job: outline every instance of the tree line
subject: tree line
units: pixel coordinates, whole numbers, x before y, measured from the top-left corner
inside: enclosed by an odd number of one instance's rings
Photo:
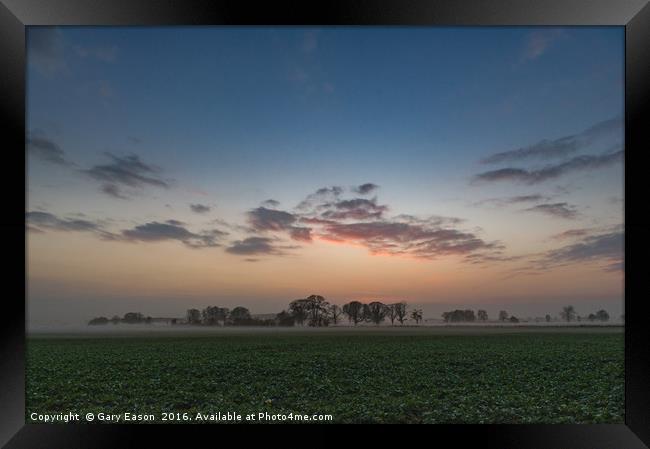
[[[150,324],[153,320],[153,318],[149,316],[145,317],[142,313],[134,312],[130,312],[121,317],[116,315],[109,319],[103,316],[94,318],[87,323],[90,325],[106,324],[110,323],[115,324],[121,323],[136,324],[141,323]]]
[[[240,325],[253,326],[292,326],[296,325],[314,327],[322,327],[339,324],[343,320],[347,318],[348,322],[355,325],[366,322],[378,325],[388,320],[393,325],[397,322],[403,325],[410,318],[419,324],[423,318],[422,309],[412,309],[409,314],[407,310],[407,304],[403,301],[387,304],[377,301],[366,303],[358,301],[351,301],[341,306],[329,303],[322,295],[311,295],[306,298],[296,299],[289,304],[287,310],[283,310],[272,318],[261,319],[252,316],[247,308],[239,306],[231,310],[225,307],[209,306],[201,310],[194,308],[187,310],[184,321],[176,319],[169,319],[170,324],[181,324],[211,326],[236,326]],[[112,323],[143,323],[148,324],[156,320],[139,313],[129,312],[122,318],[116,316],[111,319],[104,317],[93,318],[88,324],[93,325]]]
[[[485,322],[489,320],[489,316],[485,310],[478,310],[476,315],[473,310],[468,309],[464,310],[458,309],[442,313],[443,321],[448,323],[459,322]],[[610,318],[608,312],[602,309],[594,313],[590,313],[587,317],[580,317],[573,306],[569,305],[564,307],[560,312],[560,317],[562,321],[571,322],[575,321],[579,322],[585,319],[592,322],[596,321],[607,322]],[[507,311],[501,310],[498,315],[499,322],[508,322],[517,323],[521,320],[515,316],[510,316]],[[545,322],[550,322],[554,319],[548,313],[545,317]]]
[[[348,322],[356,326],[360,323],[367,322],[378,325],[387,320],[393,325],[397,322],[403,325],[408,320],[407,311],[407,303],[403,301],[387,304],[377,301],[373,301],[369,303],[363,303],[359,301],[352,301],[340,306],[330,303],[323,297],[319,295],[312,295],[306,298],[294,300],[289,304],[288,311],[282,311],[292,318],[295,324],[313,327],[321,327],[339,323],[342,319],[347,318]],[[418,323],[422,320],[422,309],[412,309],[410,317]]]
[[[406,302],[402,301],[386,304],[377,300],[367,303],[351,301],[341,306],[329,303],[322,295],[311,295],[306,298],[297,299],[289,303],[287,310],[283,310],[272,318],[254,318],[246,307],[239,306],[232,309],[216,306],[209,306],[201,310],[194,308],[187,310],[184,323],[191,325],[218,326],[292,326],[326,327],[331,324],[336,325],[346,319],[351,324],[355,326],[361,323],[371,323],[378,325],[386,321],[393,325],[397,323],[402,325],[411,318],[418,325],[423,319],[422,309],[414,308],[408,311]],[[180,324],[178,319],[157,319],[135,312],[130,312],[121,317],[115,316],[110,319],[103,317],[94,318],[87,324],[92,325],[125,323],[129,324],[140,323],[149,324],[156,320],[165,320],[173,324]],[[485,310],[474,311],[470,309],[457,309],[442,313],[442,318],[445,323],[470,322],[487,322],[490,318]],[[559,315],[563,321],[569,322],[586,320],[606,322],[610,318],[608,312],[602,309],[585,317],[580,317],[573,306],[564,306]],[[504,309],[498,313],[498,321],[517,323],[521,320],[515,316],[510,316]],[[549,314],[544,317],[547,322],[553,321]]]

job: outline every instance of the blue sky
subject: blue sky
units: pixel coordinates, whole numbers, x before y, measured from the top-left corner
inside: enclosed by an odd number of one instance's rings
[[[269,198],[279,202],[274,209],[295,213],[295,206],[313,191],[328,186],[353,187],[370,181],[380,187],[375,193],[395,217],[400,214],[459,217],[485,241],[504,241],[508,254],[554,250],[545,238],[568,229],[603,229],[622,224],[622,167],[616,155],[603,162],[573,160],[574,155],[600,156],[622,148],[621,126],[607,128],[607,135],[594,138],[586,130],[612,119],[620,121],[623,115],[624,35],[623,27],[532,28],[528,27],[476,28],[333,27],[315,28],[171,27],[163,28],[115,27],[33,27],[28,30],[28,135],[53,143],[66,163],[52,162],[52,156],[35,150],[29,162],[29,210],[46,212],[60,218],[80,214],[108,223],[123,227],[172,219],[194,226],[204,226],[186,206],[200,202],[210,208],[211,218],[246,227],[248,212]],[[133,154],[166,184],[112,185],[116,190],[106,189],[92,168],[111,163],[109,153],[121,158]],[[569,136],[590,141],[556,158],[512,158],[500,164],[481,163],[490,156]],[[554,175],[537,183],[521,176],[485,182],[478,174],[505,168],[533,171],[554,165]],[[503,207],[505,197],[542,196],[546,202],[521,205],[540,213],[539,217]],[[530,230],[526,238],[516,233],[522,226]],[[66,292],[74,292],[74,280],[68,279]],[[427,302],[424,292],[412,300]],[[39,253],[39,242],[34,241],[35,258]],[[248,237],[232,232],[231,239]]]

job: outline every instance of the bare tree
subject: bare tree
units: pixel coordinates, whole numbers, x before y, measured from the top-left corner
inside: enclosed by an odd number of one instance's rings
[[[201,312],[197,309],[188,309],[186,315],[188,324],[199,324],[201,321]]]
[[[569,322],[573,321],[576,317],[576,313],[575,308],[571,305],[563,307],[563,308],[561,312],[561,316],[563,320]]]
[[[303,326],[305,320],[307,319],[307,315],[308,303],[307,299],[300,299],[292,301],[289,305],[289,311],[294,318],[296,323]]]
[[[217,320],[222,322],[224,326],[227,324],[230,312],[228,308],[223,308],[219,307],[217,311],[216,316]]]
[[[387,310],[387,315],[391,322],[391,325],[394,325],[394,322],[397,318],[397,307],[396,309],[397,304],[390,304],[386,306]]]
[[[413,309],[411,313],[411,317],[415,320],[416,324],[419,324],[420,320],[421,321],[423,316],[422,309]]]
[[[337,325],[343,312],[341,308],[337,305],[336,304],[332,304],[329,308],[329,312],[330,316],[332,319],[333,324]]]
[[[349,321],[353,323],[355,326],[360,322],[364,321],[365,318],[364,313],[364,304],[358,301],[352,301],[344,305],[342,309],[344,314],[348,316]]]
[[[319,295],[310,295],[306,300],[306,310],[309,321],[308,325],[313,327],[326,326],[329,324],[328,313],[329,303],[325,299],[325,298]]]
[[[401,323],[399,324],[403,325],[407,315],[407,308],[406,310],[407,305],[406,302],[400,302],[395,304],[394,305],[396,310],[397,316],[397,320]]]
[[[389,307],[381,302],[375,301],[368,304],[367,309],[368,313],[366,318],[377,325],[384,321],[385,317],[389,314]]]

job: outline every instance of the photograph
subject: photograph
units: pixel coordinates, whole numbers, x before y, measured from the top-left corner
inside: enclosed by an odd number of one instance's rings
[[[25,28],[26,261],[25,423],[187,424],[276,423],[411,424],[625,424],[625,390],[625,28],[621,26],[27,26]]]

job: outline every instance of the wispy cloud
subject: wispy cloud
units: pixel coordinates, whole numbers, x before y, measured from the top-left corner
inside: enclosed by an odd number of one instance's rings
[[[377,204],[377,199],[375,198],[369,200],[362,198],[353,198],[355,199],[343,200],[324,204],[320,206],[321,212],[321,217],[326,219],[343,220],[351,219],[360,220],[377,219],[381,218],[388,209],[388,206]]]
[[[120,188],[115,184],[104,184],[100,187],[100,191],[109,196],[113,197],[117,199],[125,199],[123,200],[129,199],[129,197],[125,195],[122,194]]]
[[[549,197],[539,194],[530,194],[528,195],[523,195],[507,197],[499,198],[494,198],[482,200],[472,203],[474,206],[479,206],[487,204],[496,206],[501,207],[514,204],[527,203],[532,203],[550,200]]]
[[[216,241],[227,234],[216,229],[199,233],[195,233],[182,226],[178,222],[170,220],[166,222],[151,222],[136,226],[132,229],[122,230],[121,235],[122,239],[129,241],[152,242],[156,242],[173,240],[181,242],[187,246],[193,248],[197,248],[216,247],[221,245]]]
[[[248,216],[249,222],[253,228],[259,231],[280,231],[288,229],[297,221],[297,218],[289,212],[261,207],[259,207],[248,212]]]
[[[587,155],[577,156],[565,162],[547,166],[542,168],[529,170],[520,168],[505,168],[484,172],[474,176],[473,182],[514,181],[532,185],[552,179],[558,178],[571,172],[593,170],[609,166],[621,162],[623,158],[623,150],[597,155]]]
[[[547,272],[552,269],[577,264],[598,264],[604,272],[623,271],[624,263],[624,230],[622,225],[604,227],[571,229],[551,236],[551,240],[560,241],[571,241],[561,247],[534,254],[528,254],[521,257],[525,263],[510,271],[509,277],[520,275],[535,275]]]
[[[56,142],[46,137],[33,136],[31,135],[26,138],[27,150],[29,154],[31,154],[40,159],[48,162],[60,165],[70,165],[70,163],[66,160],[64,152]]]
[[[554,43],[559,39],[566,35],[566,32],[561,29],[553,28],[551,29],[540,29],[530,32],[526,37],[526,39],[521,57],[522,62],[535,60],[543,55],[551,46]]]
[[[53,214],[41,211],[30,211],[26,213],[26,222],[36,229],[41,231],[46,230],[65,231],[88,232],[94,232],[100,230],[101,227],[98,223],[87,220],[75,218],[75,219],[60,218]]]
[[[571,229],[551,236],[551,239],[556,240],[563,240],[579,238],[584,237],[590,234],[590,230],[585,228],[581,228],[579,229]]]
[[[204,214],[210,211],[211,209],[209,206],[201,204],[190,204],[190,209],[194,212],[198,214]]]
[[[94,179],[102,183],[102,191],[107,194],[116,198],[124,199],[130,196],[123,191],[125,187],[131,189],[130,194],[135,189],[141,189],[147,186],[152,186],[162,188],[170,188],[170,181],[164,179],[159,176],[159,169],[142,161],[137,155],[131,154],[122,157],[114,155],[110,153],[105,153],[111,160],[109,164],[98,165],[82,171]]]
[[[339,186],[333,186],[329,187],[324,187],[317,189],[314,193],[310,194],[302,201],[298,204],[297,209],[301,209],[303,210],[313,208],[317,204],[319,204],[325,201],[333,201],[339,198],[342,193],[343,193],[344,189]]]
[[[579,215],[576,207],[565,202],[561,203],[543,204],[534,206],[530,208],[524,209],[524,211],[531,212],[536,212],[545,214],[550,216],[555,217],[566,219],[576,219]]]
[[[551,140],[545,139],[532,145],[512,150],[497,153],[483,159],[481,163],[488,164],[517,161],[531,159],[548,159],[560,157],[565,157],[582,149],[592,144],[597,139],[610,135],[621,134],[623,129],[623,120],[619,117],[615,117],[598,123],[580,133],[566,136]]]
[[[257,255],[261,254],[274,255],[285,255],[283,248],[276,246],[273,239],[265,237],[250,237],[245,239],[233,242],[226,250],[229,253],[237,255]]]
[[[498,242],[486,242],[474,233],[455,228],[464,221],[454,217],[433,216],[424,218],[405,214],[387,218],[388,206],[379,204],[376,198],[343,198],[344,189],[337,186],[319,188],[300,202],[293,212],[258,207],[246,213],[252,232],[275,232],[276,237],[284,235],[294,240],[311,241],[315,236],[324,241],[344,243],[365,246],[373,254],[402,255],[430,259],[446,255],[465,255],[482,252],[492,254],[494,258],[504,250],[503,245]],[[259,245],[270,244],[270,240],[246,240],[234,245],[233,251],[246,251],[251,243],[256,249]],[[373,191],[377,188],[376,184],[368,183],[351,189],[356,193]],[[303,223],[310,226],[298,226]]]
[[[624,235],[622,231],[617,231],[608,233],[588,236],[576,243],[572,244],[547,252],[541,263],[546,264],[557,265],[590,261],[600,262],[606,264],[605,269],[610,270],[614,266],[622,267],[624,248]]]
[[[295,215],[285,211],[261,207],[252,210],[247,213],[249,223],[255,232],[280,231],[287,231],[293,240],[311,241],[311,228],[306,227],[296,226],[299,218]]]
[[[110,241],[135,242],[147,242],[178,241],[191,248],[205,248],[221,246],[219,241],[229,234],[218,229],[212,229],[195,232],[188,230],[185,223],[173,219],[149,222],[115,232],[108,229],[105,224],[108,220],[103,221],[74,218],[61,218],[48,212],[38,211],[30,211],[25,214],[29,231],[43,232],[47,231],[86,232],[91,233],[103,240]]]
[[[455,229],[439,227],[435,224],[426,225],[386,220],[363,223],[334,223],[325,225],[320,237],[336,241],[353,242],[365,246],[374,254],[408,255],[414,257],[431,259],[447,255],[465,255],[480,251],[500,251],[504,248],[499,242],[486,242],[471,232],[465,232]]]
[[[368,194],[378,189],[380,187],[379,186],[373,183],[365,183],[353,188],[353,191],[359,194],[364,195]]]

